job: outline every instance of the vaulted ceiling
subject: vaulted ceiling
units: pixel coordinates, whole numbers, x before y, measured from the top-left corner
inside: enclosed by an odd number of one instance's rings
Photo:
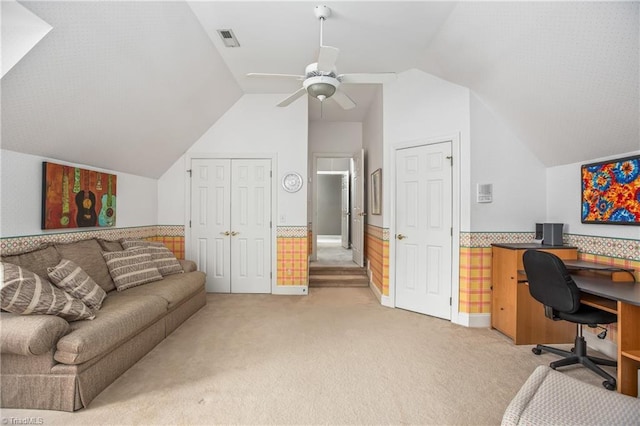
[[[316,60],[319,43],[319,23],[313,13],[314,1],[273,2],[195,1],[158,2],[19,2],[54,28],[2,78],[2,148],[158,178],[186,150],[244,93],[282,93],[284,98],[299,87],[299,82],[247,79],[246,72],[302,74],[306,65]],[[324,44],[340,48],[337,64],[339,73],[401,71],[416,68],[467,87],[477,94],[546,165],[551,166],[640,150],[639,2],[329,2],[333,15],[324,23]],[[361,121],[377,86],[344,85],[344,89],[359,106],[348,113],[326,100],[321,119],[318,101],[308,100],[310,120]],[[232,29],[240,42],[240,48],[224,48],[216,29]]]

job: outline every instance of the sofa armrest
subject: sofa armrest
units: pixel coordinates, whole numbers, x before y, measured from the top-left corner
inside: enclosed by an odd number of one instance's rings
[[[185,273],[186,272],[192,272],[197,270],[197,266],[195,262],[188,260],[181,260],[183,259],[179,260],[179,261]]]
[[[10,353],[20,355],[40,355],[45,353],[55,346],[58,340],[70,331],[69,323],[61,317],[50,315],[19,315],[3,312],[0,315],[0,351],[3,353]]]
[[[640,399],[631,397],[590,384],[556,371],[547,366],[538,366],[522,386],[505,411],[501,424],[505,426],[547,424],[557,425],[564,424],[640,424]]]

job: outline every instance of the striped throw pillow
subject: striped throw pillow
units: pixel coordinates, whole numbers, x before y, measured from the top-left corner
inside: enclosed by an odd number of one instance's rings
[[[122,291],[136,286],[163,279],[153,262],[150,254],[146,248],[134,248],[134,249],[112,252],[102,252],[105,261],[118,291]]]
[[[39,314],[54,315],[59,316],[70,322],[85,319],[94,319],[95,315],[90,308],[80,301],[36,274],[11,263],[1,262],[1,272],[3,278],[0,293],[0,306],[2,310],[20,315]]]
[[[148,249],[155,265],[158,269],[162,276],[165,276],[184,272],[182,266],[173,253],[161,242],[153,242],[141,240],[121,240],[120,242],[124,249],[139,247],[144,247]]]
[[[81,301],[94,310],[99,310],[103,302],[106,297],[106,293],[88,274],[72,261],[63,258],[57,266],[48,268],[48,275],[50,279],[55,285]]]

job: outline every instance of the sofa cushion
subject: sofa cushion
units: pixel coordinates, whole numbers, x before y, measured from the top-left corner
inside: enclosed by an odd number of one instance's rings
[[[166,314],[167,308],[167,303],[163,298],[150,296],[140,297],[124,297],[119,293],[112,293],[106,299],[101,310],[96,313],[95,321],[88,321],[72,323],[70,332],[58,341],[54,357],[56,361],[66,364],[80,364],[108,352],[134,336]]]
[[[75,321],[83,319],[94,319],[94,314],[83,302],[75,298],[34,273],[13,264],[1,262],[0,274],[3,278],[0,293],[0,306],[2,310],[16,314],[25,315],[35,314],[56,315],[70,321]]]
[[[49,277],[54,284],[74,297],[79,299],[93,310],[99,310],[106,295],[105,291],[75,263],[63,258],[57,266],[48,268],[48,273]]]
[[[38,249],[18,255],[6,256],[2,256],[2,262],[8,262],[20,266],[25,269],[35,273],[44,279],[48,279],[47,268],[57,265],[61,259],[61,256],[53,246],[45,246]]]
[[[602,387],[586,383],[543,365],[536,368],[507,407],[503,416],[501,425],[602,425],[606,424],[619,425],[640,425],[640,399],[607,390]]]
[[[184,274],[168,276],[161,280],[141,286],[129,289],[121,293],[124,296],[143,296],[152,295],[161,297],[168,302],[168,307],[170,310],[190,296],[202,290],[205,283],[205,275],[201,272],[194,272]]]
[[[178,273],[183,273],[184,271],[180,263],[172,252],[161,242],[154,242],[142,240],[130,240],[124,239],[120,241],[123,248],[128,249],[138,247],[144,247],[148,249],[155,265],[158,269],[162,276],[166,276]]]
[[[107,252],[116,251],[121,251],[124,249],[118,240],[114,241],[101,239],[97,240],[103,251],[109,251]]]
[[[4,354],[10,353],[18,355],[35,356],[43,354],[53,348],[58,340],[69,331],[70,327],[68,322],[60,317],[49,315],[18,315],[4,312],[0,314],[0,320],[2,324],[0,328],[0,351]]]
[[[70,260],[79,266],[106,292],[113,290],[116,288],[101,253],[101,248],[96,239],[89,239],[66,244],[55,244],[55,248],[59,252],[61,256],[55,264],[50,266],[55,266],[62,258]]]
[[[180,259],[179,261],[185,273],[196,271],[197,267],[196,263],[190,260]]]
[[[118,291],[121,291],[144,284],[162,279],[162,276],[153,263],[151,255],[146,248],[135,248],[117,252],[103,252],[103,256],[110,273],[116,285]]]

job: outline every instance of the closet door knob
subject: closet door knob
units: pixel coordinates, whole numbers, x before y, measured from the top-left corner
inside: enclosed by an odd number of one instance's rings
[[[241,232],[231,231],[231,236],[235,236],[239,234]]]
[[[221,235],[228,236],[230,235],[230,232],[228,231],[224,232],[220,232]]]

